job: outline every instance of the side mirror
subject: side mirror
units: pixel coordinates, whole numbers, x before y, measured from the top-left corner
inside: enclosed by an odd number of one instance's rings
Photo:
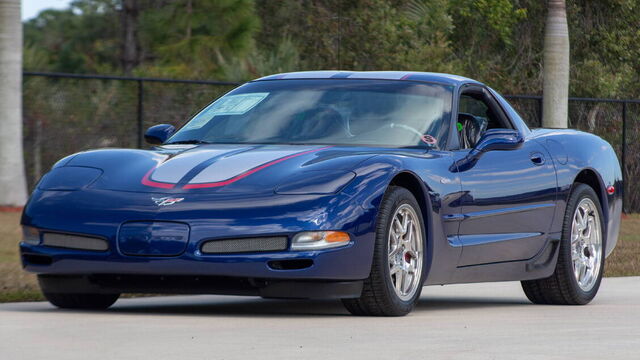
[[[483,153],[490,151],[497,151],[514,150],[520,148],[522,145],[524,140],[518,131],[509,129],[490,129],[485,132],[471,152]]]
[[[482,156],[485,153],[491,151],[506,151],[519,149],[525,141],[517,130],[507,129],[488,129],[482,136],[474,148],[463,158],[457,161],[451,166],[450,171],[455,172],[459,172],[466,171],[472,168]]]
[[[167,124],[160,124],[148,128],[144,135],[145,141],[150,144],[154,145],[158,145],[164,143],[175,131],[175,127],[171,125]]]

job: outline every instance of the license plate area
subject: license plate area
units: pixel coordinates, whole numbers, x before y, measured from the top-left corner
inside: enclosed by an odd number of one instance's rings
[[[125,222],[120,228],[118,236],[118,243],[120,251],[125,255],[136,256],[176,256],[181,254],[185,251],[189,238],[190,229],[187,224],[175,222],[147,221]]]

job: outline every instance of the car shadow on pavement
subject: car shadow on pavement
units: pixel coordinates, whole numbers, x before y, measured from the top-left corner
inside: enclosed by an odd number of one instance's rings
[[[35,309],[13,309],[20,311],[35,311],[69,313],[115,313],[122,315],[191,316],[246,317],[284,317],[351,316],[338,300],[285,300],[237,297],[226,298],[218,296],[176,297],[169,296],[160,298],[149,298],[127,299],[120,300],[110,309],[103,311],[86,311],[57,309],[50,307]],[[462,296],[458,297],[431,297],[424,294],[411,314],[425,314],[436,311],[450,311],[494,307],[526,306],[531,304],[526,299],[508,298],[487,298]]]
[[[153,304],[140,305],[129,303],[116,306],[110,310],[122,314],[195,315],[238,316],[344,316],[350,316],[340,301],[332,300],[289,300],[250,298],[243,298],[230,300],[206,302],[179,304],[181,303],[163,304],[158,302]],[[519,306],[532,305],[526,299],[466,297],[434,297],[422,296],[413,312],[426,312],[439,310],[448,311],[494,307]]]
[[[342,307],[341,301],[329,300],[324,301],[316,300],[287,300],[252,298],[222,300],[213,297],[210,303],[204,299],[197,303],[188,302],[182,303],[171,301],[167,305],[156,301],[152,304],[134,304],[135,300],[122,304],[118,304],[107,311],[122,314],[145,314],[164,315],[231,316],[235,317],[268,316],[278,317],[285,316],[346,316],[350,314]]]
[[[525,299],[508,298],[459,297],[431,297],[423,295],[417,305],[414,311],[456,310],[511,306],[522,306],[533,305]]]

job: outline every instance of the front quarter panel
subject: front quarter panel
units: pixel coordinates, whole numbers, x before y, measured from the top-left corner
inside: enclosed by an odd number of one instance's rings
[[[380,154],[363,162],[357,170],[358,176],[344,191],[354,195],[354,201],[362,205],[374,220],[385,193],[389,186],[399,175],[410,176],[417,180],[422,188],[423,198],[417,198],[423,211],[424,221],[426,227],[427,247],[426,261],[427,263],[426,284],[444,284],[449,281],[456,268],[462,249],[457,242],[458,221],[449,221],[460,214],[459,200],[462,194],[459,175],[449,171],[453,160],[450,152],[433,150],[428,152],[415,152],[391,151]]]
[[[596,192],[599,196],[601,203],[606,226],[606,256],[610,255],[616,245],[618,240],[622,209],[623,181],[621,169],[615,152],[609,143],[595,135],[573,130],[550,130],[540,129],[534,131],[538,140],[546,147],[552,155],[556,168],[559,188],[558,209],[553,223],[554,231],[562,231],[562,225],[569,195],[579,175],[584,172],[589,172],[596,175],[598,182]],[[608,194],[606,189],[611,185],[616,189],[614,194]]]

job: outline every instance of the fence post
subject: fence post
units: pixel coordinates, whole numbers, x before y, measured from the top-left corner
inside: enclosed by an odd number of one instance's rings
[[[540,99],[538,101],[538,110],[539,114],[538,118],[539,122],[539,127],[543,127],[543,99],[541,96]]]
[[[144,115],[144,110],[143,106],[144,100],[144,84],[143,80],[137,80],[138,88],[137,119],[137,147],[142,149],[143,141],[143,137]]]
[[[627,102],[622,102],[622,141],[621,158],[621,162],[623,181],[623,187],[626,188],[627,182],[626,165],[626,155],[627,139],[626,134],[627,106]],[[623,189],[623,195],[622,202],[623,212],[627,212],[625,206],[627,202],[625,200],[627,196],[626,190],[627,189]]]

